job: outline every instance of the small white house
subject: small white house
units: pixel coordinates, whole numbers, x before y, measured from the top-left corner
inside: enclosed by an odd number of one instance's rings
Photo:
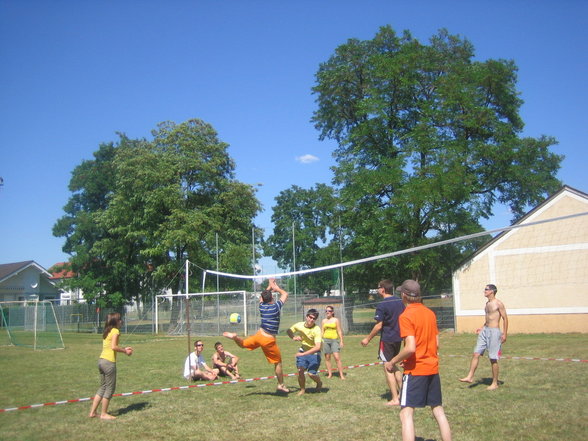
[[[60,298],[60,291],[51,279],[51,274],[45,269],[34,261],[30,260],[29,261],[0,264],[0,301],[56,300]]]

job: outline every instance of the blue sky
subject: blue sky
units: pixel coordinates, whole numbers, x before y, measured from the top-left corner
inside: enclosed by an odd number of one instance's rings
[[[239,181],[259,186],[258,196],[265,209],[255,223],[271,233],[271,209],[279,192],[295,184],[305,188],[331,180],[333,142],[321,141],[309,120],[316,107],[311,89],[318,66],[349,38],[372,39],[381,25],[391,25],[398,33],[406,29],[423,42],[443,27],[472,41],[479,59],[497,58],[514,59],[519,68],[518,88],[525,103],[521,110],[526,136],[551,135],[560,141],[553,151],[567,156],[557,177],[570,186],[588,193],[588,160],[583,147],[588,139],[587,32],[588,2],[583,0],[449,1],[351,1],[347,0],[299,1],[104,0],[70,1],[0,0],[0,174],[5,184],[0,189],[0,264],[32,259],[46,268],[69,257],[62,252],[63,239],[52,237],[52,229],[70,195],[67,187],[74,167],[91,158],[101,142],[117,141],[116,131],[134,138],[148,137],[158,122],[199,118],[213,125],[222,141],[229,143]],[[510,215],[500,206],[486,225],[490,229],[509,225]]]

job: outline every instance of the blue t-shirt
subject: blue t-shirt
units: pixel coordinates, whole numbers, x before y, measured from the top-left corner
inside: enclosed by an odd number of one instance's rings
[[[274,303],[260,303],[259,308],[261,319],[261,328],[266,332],[275,336],[278,332],[280,323],[280,313],[283,303],[280,299]]]
[[[374,319],[378,322],[382,322],[381,339],[383,342],[394,343],[402,341],[398,321],[399,316],[404,312],[405,307],[402,301],[396,297],[392,296],[383,299],[376,308]]]

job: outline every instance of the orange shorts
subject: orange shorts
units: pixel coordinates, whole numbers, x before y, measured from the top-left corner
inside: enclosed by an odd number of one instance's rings
[[[248,337],[243,340],[243,347],[249,350],[253,350],[259,347],[261,347],[268,362],[272,364],[280,363],[282,360],[281,353],[274,336],[267,334],[260,329],[255,335]]]

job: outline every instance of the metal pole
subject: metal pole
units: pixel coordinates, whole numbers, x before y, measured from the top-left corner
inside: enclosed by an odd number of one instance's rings
[[[340,268],[340,293],[342,297],[342,303],[343,315],[346,322],[345,297],[344,274],[344,270],[342,266]],[[344,262],[343,261],[342,256],[342,237],[341,220],[339,215],[339,245],[340,263]],[[347,333],[347,330],[343,331]]]
[[[188,355],[191,351],[190,344],[190,323],[189,304],[189,300],[188,296],[189,292],[189,287],[188,285],[189,281],[189,277],[188,273],[189,269],[189,262],[186,258],[185,269],[185,299],[186,319],[187,333]]]
[[[218,294],[217,296],[217,332],[219,336],[220,334],[220,299]],[[215,233],[216,243],[216,269],[218,273],[219,270],[219,252],[218,237],[218,233]],[[216,291],[218,292],[220,291],[219,286],[219,276],[217,273],[216,277]]]
[[[256,254],[255,251],[255,228],[253,225],[252,230],[252,274],[255,275]],[[255,279],[252,280],[253,286],[253,292],[257,291],[256,290],[255,283]]]
[[[296,256],[295,235],[295,223],[293,220],[292,225],[292,239],[293,261],[293,271],[296,271]],[[294,275],[294,312],[296,318],[297,316],[297,277],[298,276]]]
[[[216,270],[218,273],[219,269],[219,250],[218,233],[215,233],[216,239]],[[220,291],[219,286],[219,276],[217,273],[216,278],[216,291],[218,292]]]

